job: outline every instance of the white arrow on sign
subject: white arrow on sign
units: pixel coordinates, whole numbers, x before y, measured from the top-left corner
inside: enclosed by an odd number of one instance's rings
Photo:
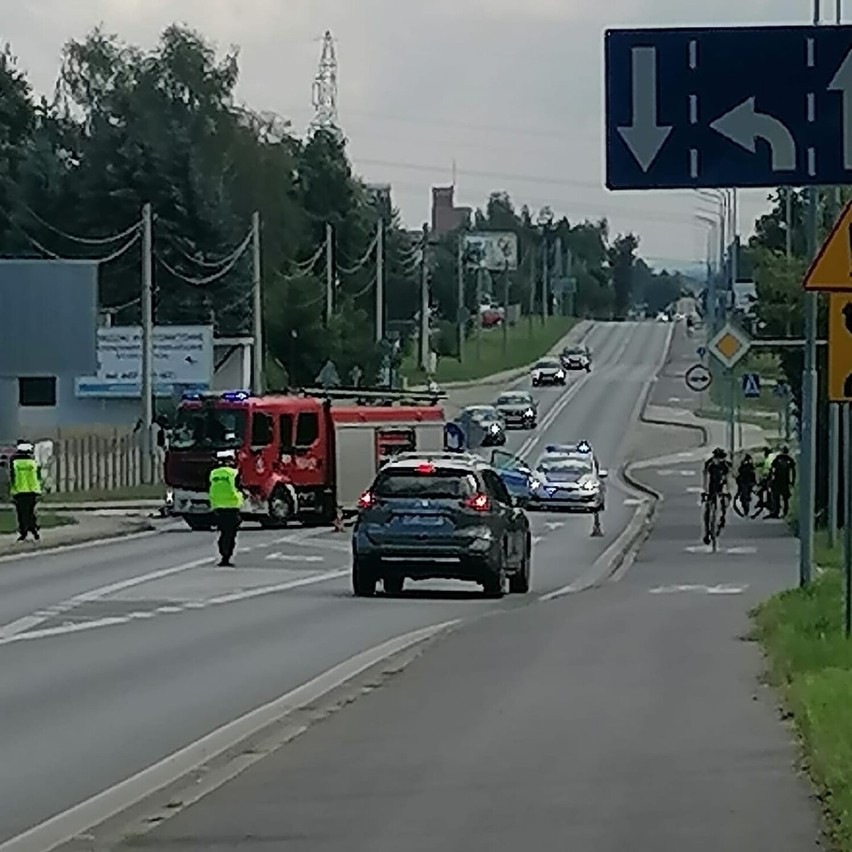
[[[844,169],[852,169],[852,49],[847,54],[829,85],[829,91],[842,93],[843,115],[843,141]]]
[[[711,128],[751,153],[755,153],[757,139],[764,139],[770,145],[772,167],[773,171],[793,171],[796,167],[796,144],[791,132],[782,122],[773,116],[755,110],[755,98],[751,97],[735,107],[710,124]]]
[[[631,125],[624,127],[618,127],[618,132],[644,172],[648,170],[672,131],[672,126],[658,126],[657,81],[657,62],[656,47],[635,47],[631,49],[632,91],[632,108]]]

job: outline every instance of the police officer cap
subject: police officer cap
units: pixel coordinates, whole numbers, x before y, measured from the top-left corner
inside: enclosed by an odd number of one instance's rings
[[[217,453],[217,458],[222,461],[228,461],[236,459],[236,454],[234,450],[224,450]]]
[[[19,440],[17,444],[17,450],[26,453],[35,451],[33,444],[25,440]]]
[[[717,458],[726,458],[726,451],[720,447],[716,447],[713,452],[713,456]]]

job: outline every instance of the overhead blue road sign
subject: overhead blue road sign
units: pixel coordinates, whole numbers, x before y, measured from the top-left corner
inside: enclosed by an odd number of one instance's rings
[[[852,184],[852,26],[798,26],[683,29],[609,30],[605,35],[607,188],[613,189],[654,189],[708,187],[759,187]]]
[[[742,390],[745,398],[759,398],[761,391],[760,376],[756,373],[747,373],[742,375]]]

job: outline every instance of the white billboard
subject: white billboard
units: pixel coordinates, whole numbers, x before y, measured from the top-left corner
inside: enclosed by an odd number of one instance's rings
[[[463,249],[466,265],[473,267],[482,268],[497,272],[507,270],[516,270],[518,266],[518,246],[517,235],[513,232],[498,232],[476,232],[464,235]]]
[[[153,381],[156,395],[170,395],[180,388],[205,390],[210,387],[214,371],[213,330],[211,326],[170,326],[155,326],[153,334]],[[98,328],[97,345],[97,376],[76,379],[75,393],[79,397],[139,397],[141,393],[142,369],[142,329],[137,326]]]

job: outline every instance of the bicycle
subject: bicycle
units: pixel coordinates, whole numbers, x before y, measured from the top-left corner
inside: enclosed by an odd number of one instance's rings
[[[705,508],[704,513],[705,535],[711,539],[709,543],[713,553],[717,551],[718,538],[721,532],[723,526],[721,517],[719,511],[719,497],[724,502],[726,498],[723,494],[715,492],[709,495],[703,495],[703,500]]]

